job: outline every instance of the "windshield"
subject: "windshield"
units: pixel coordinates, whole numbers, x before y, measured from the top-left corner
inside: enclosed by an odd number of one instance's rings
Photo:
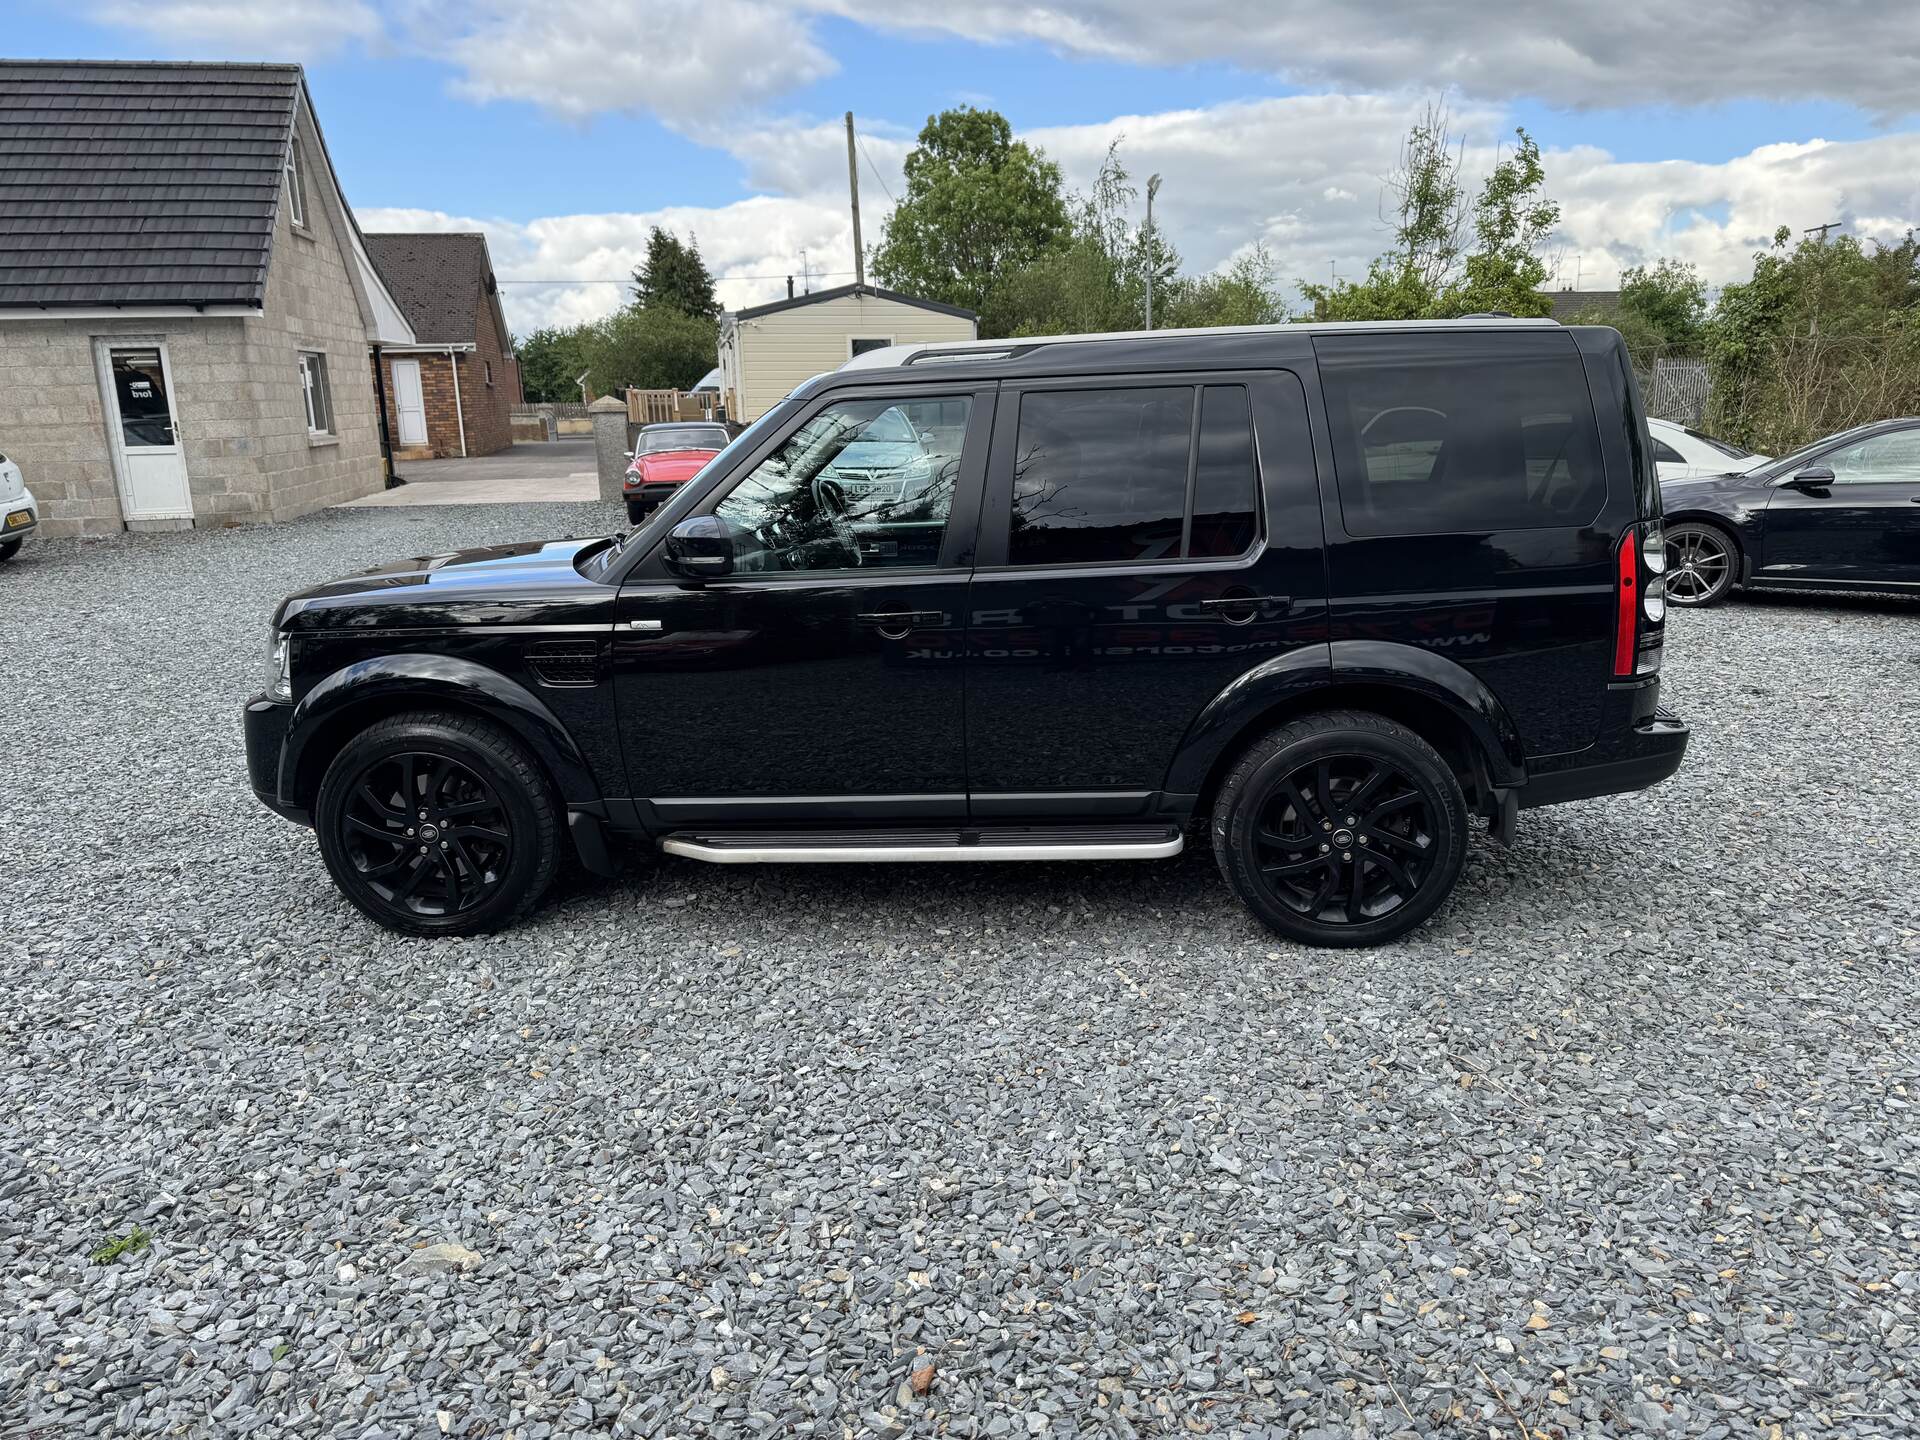
[[[790,417],[798,402],[788,398],[778,403],[731,440],[701,471],[702,475],[723,472],[732,458],[752,448],[771,430]],[[592,579],[600,579],[634,539],[650,531],[669,513],[677,517],[681,507],[673,502],[680,498],[677,494],[674,499],[653,509],[641,522],[615,534],[612,543],[595,553],[580,569]],[[681,493],[691,493],[688,487],[682,486]],[[719,427],[688,427],[717,429]]]
[[[722,427],[693,425],[643,429],[640,434],[639,453],[655,453],[665,451],[697,449],[721,450],[727,443],[726,432]]]
[[[1776,461],[1766,467],[1766,472],[1770,477],[1795,471],[1808,461],[1830,449],[1840,446],[1852,438],[1870,429],[1870,425],[1864,425],[1823,437]]]
[[[1695,440],[1710,447],[1725,456],[1737,459],[1751,458],[1755,452],[1743,448],[1735,444],[1721,440],[1689,427],[1681,426],[1683,432]]]

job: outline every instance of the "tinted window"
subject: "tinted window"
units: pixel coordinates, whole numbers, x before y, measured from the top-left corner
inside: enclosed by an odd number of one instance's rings
[[[737,569],[744,571],[808,571],[862,568],[924,568],[938,565],[961,458],[970,400],[941,397],[890,404],[883,400],[844,401],[825,406],[736,484],[713,511],[733,526]]]
[[[1248,390],[1239,386],[1208,386],[1203,391],[1199,445],[1196,462],[1189,555],[1199,557],[1231,557],[1247,551],[1256,537],[1256,465]]]
[[[1580,525],[1594,519],[1605,500],[1605,482],[1585,374],[1569,339],[1562,336],[1509,335],[1328,337],[1316,342],[1334,447],[1342,515],[1348,533],[1361,536],[1475,532]]]
[[[1684,458],[1670,446],[1655,436],[1653,441],[1655,460],[1660,463],[1677,464],[1686,464]]]
[[[1830,455],[1824,462],[1833,470],[1837,483],[1920,483],[1920,430],[1885,432]]]
[[[1009,557],[1016,566],[1178,558],[1181,551],[1188,487],[1194,393],[1190,387],[1030,392],[1020,402]]]

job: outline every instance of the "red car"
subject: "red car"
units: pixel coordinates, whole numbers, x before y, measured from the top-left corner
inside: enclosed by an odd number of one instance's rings
[[[726,446],[730,438],[723,424],[674,422],[644,426],[639,432],[636,449],[629,453],[630,463],[624,478],[623,493],[630,521],[637,524]]]

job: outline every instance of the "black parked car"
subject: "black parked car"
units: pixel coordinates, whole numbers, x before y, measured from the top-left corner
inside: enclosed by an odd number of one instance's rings
[[[401,562],[295,595],[274,616],[275,677],[246,713],[251,782],[266,805],[318,831],[325,862],[348,899],[385,926],[420,934],[466,933],[504,925],[539,900],[565,847],[603,874],[616,838],[715,863],[1149,858],[1175,855],[1200,821],[1231,889],[1278,933],[1313,944],[1358,945],[1399,936],[1431,914],[1455,885],[1476,813],[1507,840],[1518,809],[1651,786],[1680,765],[1688,729],[1657,704],[1664,612],[1659,497],[1646,427],[1619,335],[1544,321],[1242,329],[887,348],[803,385],[730,445],[645,524],[617,537],[474,550]],[[875,424],[912,429],[902,480],[835,465]]]
[[[1664,481],[1669,599],[1681,605],[1709,605],[1725,597],[1734,586],[1920,593],[1920,417],[1869,423],[1825,438],[1747,473]]]

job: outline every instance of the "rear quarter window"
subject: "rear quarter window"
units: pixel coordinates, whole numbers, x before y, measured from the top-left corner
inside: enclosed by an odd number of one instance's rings
[[[1582,526],[1596,518],[1606,501],[1606,484],[1591,396],[1572,338],[1562,334],[1478,333],[1322,337],[1315,344],[1326,404],[1344,528],[1361,537],[1482,532]]]

